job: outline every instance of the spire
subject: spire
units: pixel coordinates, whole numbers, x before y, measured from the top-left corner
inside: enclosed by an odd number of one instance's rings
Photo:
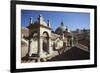
[[[42,24],[43,22],[43,18],[41,14],[40,14],[38,18],[39,24]]]
[[[48,27],[51,27],[50,20],[49,18],[48,23]]]
[[[33,23],[32,20],[34,18],[30,17],[29,24],[32,24]]]
[[[66,29],[68,29],[68,26],[66,26]]]
[[[64,24],[65,23],[61,22],[61,26],[64,26]]]

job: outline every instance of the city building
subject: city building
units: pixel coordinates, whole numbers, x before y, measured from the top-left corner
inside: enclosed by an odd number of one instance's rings
[[[53,32],[51,25],[53,24],[51,24],[49,19],[47,24],[45,21],[46,20],[44,20],[42,15],[40,15],[37,17],[37,21],[33,22],[32,19],[32,17],[30,17],[29,21],[29,25],[26,27],[22,27],[21,30],[21,58],[26,57],[26,55],[28,59],[37,59],[38,61],[42,59],[45,60],[49,59],[53,57],[58,53],[61,54],[58,52],[64,50],[62,49],[67,49],[67,47],[71,47],[74,46],[75,41],[74,40],[73,34],[71,33],[67,27],[65,27],[63,22],[61,22],[59,27],[54,31]]]

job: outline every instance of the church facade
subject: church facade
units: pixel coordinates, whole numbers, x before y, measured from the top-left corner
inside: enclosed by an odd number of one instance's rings
[[[47,23],[46,24],[45,20],[44,20],[42,15],[39,15],[37,18],[37,22],[36,20],[33,24],[32,17],[29,19],[29,24],[26,28],[22,28],[21,30],[22,34],[21,39],[21,58],[25,57],[26,55],[30,60],[30,58],[33,59],[38,59],[38,60],[42,59],[46,60],[53,57],[62,49],[67,49],[65,48],[74,46],[74,39],[72,33],[68,30],[67,26],[66,29],[63,22],[61,22],[59,27],[54,31],[53,32],[51,25],[53,24],[51,24],[49,19]]]

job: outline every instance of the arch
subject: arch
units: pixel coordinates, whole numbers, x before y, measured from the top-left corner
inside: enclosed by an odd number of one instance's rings
[[[33,38],[33,36],[38,36],[38,31],[37,30],[33,30],[35,31],[31,34],[31,38]]]
[[[47,53],[45,54],[49,54],[49,36],[47,32],[45,32],[47,31],[43,32],[43,44],[42,42],[43,47],[43,51]]]
[[[30,56],[35,56],[38,52],[38,32],[34,32],[31,34],[30,43]]]
[[[48,37],[49,39],[49,35],[48,32],[44,31],[43,34],[44,37]]]

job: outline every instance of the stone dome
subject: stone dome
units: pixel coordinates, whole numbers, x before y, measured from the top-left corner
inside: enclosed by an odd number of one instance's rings
[[[46,26],[47,26],[47,23],[44,21],[43,20],[41,24],[38,22],[40,21],[35,21],[34,24],[38,24]]]
[[[46,22],[44,20],[41,25],[47,26]]]
[[[57,28],[55,32],[58,34],[63,34],[63,33],[66,29],[64,26],[63,22],[61,22],[61,25]]]

